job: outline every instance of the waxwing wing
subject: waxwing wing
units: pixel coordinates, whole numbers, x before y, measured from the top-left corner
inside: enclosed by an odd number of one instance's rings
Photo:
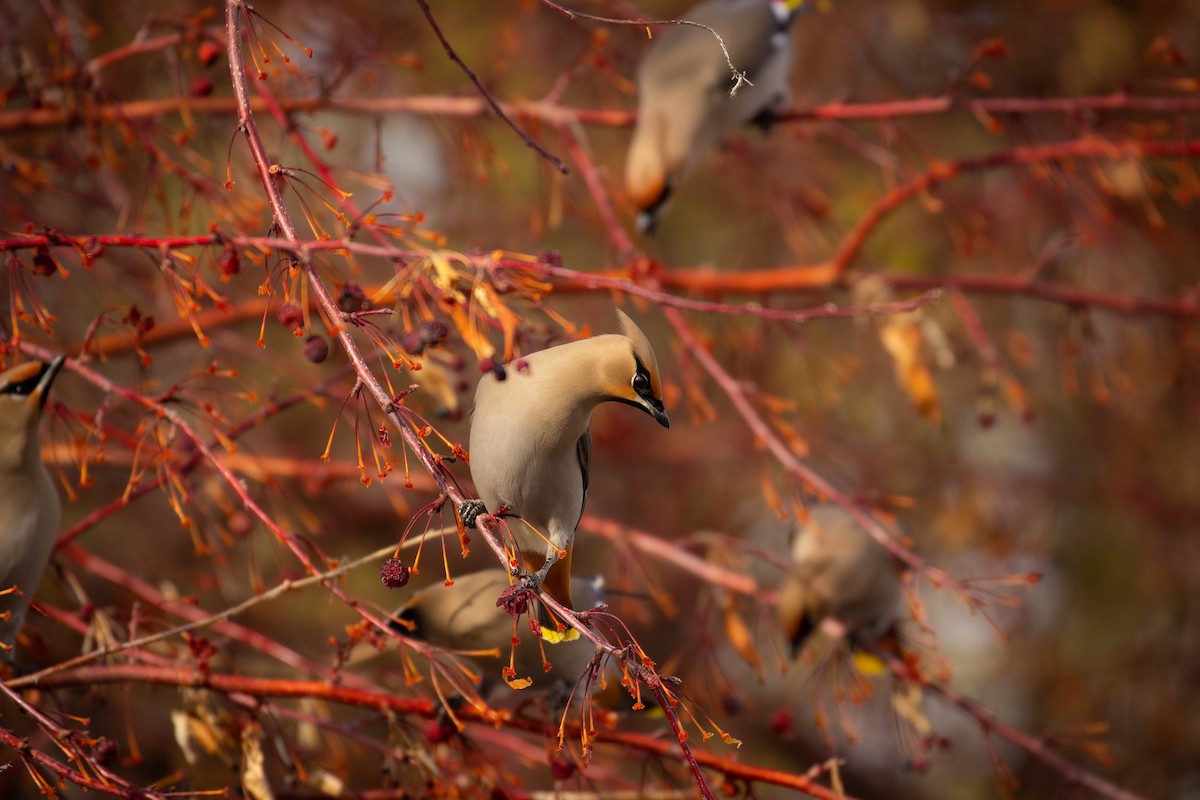
[[[465,502],[459,510],[465,525],[473,528],[476,515],[485,509],[511,517],[506,522],[528,573],[527,585],[542,587],[551,598],[573,609],[570,582],[573,540],[583,509],[588,486],[591,442],[589,423],[593,408],[606,401],[622,402],[644,411],[666,428],[670,423],[663,406],[658,364],[647,337],[625,313],[617,311],[623,333],[596,336],[535,352],[482,377],[477,388],[469,438],[469,463],[474,484],[481,500]],[[578,637],[578,633],[542,612],[543,636],[551,642]]]
[[[496,601],[510,584],[509,574],[495,567],[455,577],[452,585],[433,584],[418,591],[393,614],[402,622],[394,624],[399,632],[447,650],[464,651],[497,651],[493,654],[470,656],[481,669],[480,695],[485,697],[498,685],[502,667],[508,666],[511,651],[516,680],[532,678],[532,688],[552,688],[552,682],[573,686],[588,667],[596,651],[592,642],[583,638],[564,643],[547,653],[552,669],[547,678],[542,659],[542,649],[524,619],[516,625],[519,642],[513,650],[513,620]],[[604,603],[603,577],[597,576],[571,578],[572,595],[582,609],[590,609]]]
[[[66,359],[60,356],[50,363],[27,362],[0,374],[0,592],[0,611],[9,613],[8,619],[0,619],[0,659],[12,663],[15,642],[28,608],[28,601],[10,588],[16,586],[25,597],[32,596],[47,565],[58,531],[61,514],[60,501],[54,484],[42,460],[40,443],[39,424],[51,385]]]
[[[713,145],[749,121],[769,122],[771,113],[786,102],[788,95],[787,79],[791,59],[790,24],[803,0],[707,0],[684,13],[681,18],[708,26],[722,37],[729,56],[728,62],[715,36],[705,28],[688,25],[673,25],[654,38],[641,63],[637,77],[639,99],[637,123],[629,149],[626,166],[626,188],[639,210],[637,225],[642,234],[653,232],[663,207],[679,179],[695,165]],[[729,62],[746,77],[731,97],[735,83]]]
[[[825,504],[811,508],[809,518],[793,542],[791,567],[780,593],[779,612],[782,628],[797,653],[805,640],[826,617],[843,623],[849,637],[860,641],[878,638],[894,625],[901,611],[902,591],[897,570],[890,554],[840,506]]]

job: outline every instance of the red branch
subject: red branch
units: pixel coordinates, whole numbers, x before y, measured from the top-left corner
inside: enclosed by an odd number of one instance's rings
[[[855,283],[871,275],[894,288],[917,290],[956,289],[965,293],[1023,296],[1077,308],[1098,308],[1121,314],[1192,318],[1200,311],[1197,295],[1189,291],[1177,298],[1146,297],[1119,292],[1101,292],[1040,280],[1037,271],[1000,275],[921,275],[887,271],[847,270],[839,276],[828,264],[773,267],[735,272],[719,272],[707,267],[681,267],[658,271],[653,278],[663,287],[706,295],[732,293],[760,295],[788,292],[816,292]],[[901,312],[938,299],[930,294],[879,307],[827,306],[799,311],[769,308],[756,303],[733,304],[684,298],[648,287],[644,281],[631,279],[627,271],[575,270],[550,264],[492,260],[490,256],[474,257],[462,256],[476,268],[488,270],[520,269],[560,278],[556,292],[589,291],[616,291],[680,308],[718,314],[742,314],[797,324],[820,318]],[[294,241],[272,237],[203,235],[152,237],[125,235],[69,236],[59,233],[0,239],[0,252],[48,247],[82,248],[93,242],[106,247],[132,247],[158,251],[228,244],[243,248],[291,253],[304,263],[316,252],[346,252],[404,263],[427,255],[419,251],[382,244],[371,244],[345,239]],[[197,323],[204,327],[262,317],[267,299],[253,298],[245,302],[194,315]],[[162,323],[145,336],[148,343],[169,335],[190,335],[194,329],[188,320]],[[110,352],[105,346],[97,352]]]
[[[371,692],[323,682],[284,680],[202,672],[184,668],[135,665],[88,666],[50,676],[41,683],[46,688],[69,687],[119,683],[132,683],[201,688],[227,694],[241,693],[251,697],[314,698],[344,705],[432,719],[440,712],[440,704],[434,701],[399,697],[388,691]],[[801,791],[822,800],[854,800],[849,797],[814,783],[805,776],[744,764],[697,750],[694,755],[697,764],[733,779],[765,783]],[[672,742],[650,735],[618,731],[599,730],[588,733],[592,739],[668,759],[680,757]],[[557,727],[522,716],[504,716],[499,721],[503,726],[553,739],[557,736]],[[498,720],[468,705],[454,712],[465,719],[492,727]]]
[[[872,121],[934,116],[958,111],[974,115],[1061,115],[1071,118],[1098,111],[1161,114],[1183,114],[1200,110],[1200,97],[1134,97],[1124,93],[1074,98],[967,98],[948,96],[870,103],[836,102],[808,108],[780,110],[777,117],[783,121]],[[23,108],[0,111],[0,131],[69,125],[82,122],[107,123],[182,114],[238,114],[239,106],[236,98],[214,97],[176,97],[54,107]],[[481,117],[489,108],[479,96],[427,95],[406,95],[387,97],[343,97],[314,95],[278,99],[285,111],[307,113],[327,111],[373,116],[402,113],[463,118]],[[632,126],[637,118],[635,110],[577,108],[539,101],[529,102],[502,102],[498,104],[505,113],[515,118],[536,119],[551,124],[576,124],[620,128]],[[266,108],[261,101],[251,101],[250,107],[258,112]]]

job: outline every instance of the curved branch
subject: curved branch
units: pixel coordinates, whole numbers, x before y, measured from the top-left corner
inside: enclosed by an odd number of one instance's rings
[[[386,691],[373,692],[321,682],[284,680],[205,672],[183,668],[134,665],[87,666],[49,676],[42,684],[46,688],[128,683],[201,688],[227,694],[239,693],[256,698],[314,698],[344,705],[430,719],[435,718],[442,708],[436,701],[401,697]],[[698,765],[733,779],[769,784],[800,791],[822,800],[854,800],[848,796],[815,783],[806,776],[755,766],[717,757],[704,751],[695,751],[694,756]],[[590,739],[669,759],[680,757],[671,742],[651,735],[599,729],[589,732]],[[464,719],[491,727],[497,725],[554,739],[557,735],[557,727],[527,717],[507,715],[494,716],[483,713],[468,704],[454,712]],[[578,733],[578,726],[572,724],[567,727]]]

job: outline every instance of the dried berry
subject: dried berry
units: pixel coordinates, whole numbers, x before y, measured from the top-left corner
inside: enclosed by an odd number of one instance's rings
[[[355,282],[347,282],[342,285],[337,302],[340,309],[348,314],[370,309],[370,304],[361,285]]]
[[[528,613],[531,592],[518,584],[505,588],[496,602],[497,607],[503,608],[509,615],[515,618]]]
[[[229,278],[239,273],[241,268],[239,255],[236,249],[228,245],[217,261],[218,271],[223,278]]]
[[[58,266],[46,248],[39,248],[32,258],[32,272],[37,275],[46,276],[55,274],[58,270]]]
[[[399,342],[402,348],[411,355],[420,355],[424,352],[425,343],[419,333],[415,331],[407,331],[400,335]]]
[[[101,765],[109,765],[116,761],[120,754],[120,746],[115,740],[105,737],[101,737],[92,744],[91,753],[94,760]]]
[[[447,339],[449,332],[447,325],[443,322],[436,320],[422,322],[419,328],[419,334],[421,339],[426,346],[437,346],[443,343]]]
[[[398,559],[394,558],[390,558],[382,565],[380,576],[383,584],[389,588],[399,588],[405,586],[409,580],[410,576],[410,570]]]
[[[214,85],[212,81],[206,77],[197,75],[193,77],[189,83],[189,95],[193,97],[206,97],[212,94],[214,89]]]
[[[318,335],[312,335],[306,339],[303,348],[304,355],[306,359],[313,363],[321,363],[325,361],[329,352],[329,344],[325,337]]]
[[[550,771],[554,780],[559,781],[563,781],[573,777],[577,770],[577,766],[575,762],[569,758],[564,757],[560,755],[553,760],[550,765]]]
[[[294,330],[301,327],[303,323],[303,314],[299,305],[291,301],[287,301],[280,306],[276,313],[277,320],[280,324],[289,329]]]

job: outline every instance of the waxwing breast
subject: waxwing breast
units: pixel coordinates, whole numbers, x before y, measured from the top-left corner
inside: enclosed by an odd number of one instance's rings
[[[469,437],[470,470],[478,493],[490,512],[504,506],[540,528],[557,527],[573,531],[583,504],[584,483],[577,451],[578,436],[563,435],[574,420],[562,412],[559,405],[546,399],[557,391],[550,371],[532,357],[525,373],[510,369],[503,383],[488,375],[480,382]]]

